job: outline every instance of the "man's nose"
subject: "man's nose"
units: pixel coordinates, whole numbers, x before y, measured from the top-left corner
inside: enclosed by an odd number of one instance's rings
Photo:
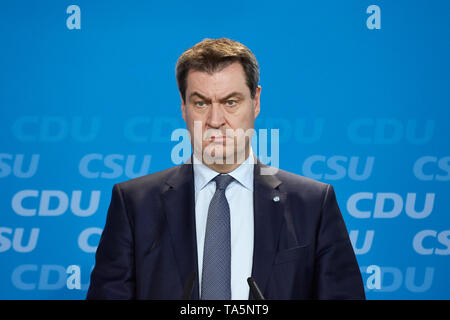
[[[218,104],[213,103],[211,109],[210,107],[210,112],[207,121],[207,125],[214,128],[219,128],[224,125],[225,121],[225,118],[224,113],[220,105]]]

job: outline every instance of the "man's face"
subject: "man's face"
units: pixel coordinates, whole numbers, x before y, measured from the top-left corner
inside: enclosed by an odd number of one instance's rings
[[[189,70],[187,77],[186,102],[182,102],[182,116],[191,135],[191,141],[196,157],[205,161],[205,157],[213,157],[216,164],[218,159],[223,159],[223,163],[229,163],[231,158],[234,163],[243,161],[248,154],[249,144],[254,127],[254,120],[258,116],[260,108],[260,93],[261,89],[258,85],[254,98],[251,97],[250,89],[247,85],[244,71],[242,66],[239,62],[235,62],[221,70],[212,74],[195,70]]]

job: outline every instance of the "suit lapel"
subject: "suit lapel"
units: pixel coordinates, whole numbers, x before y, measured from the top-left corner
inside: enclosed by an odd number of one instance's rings
[[[274,259],[277,251],[280,232],[283,221],[283,209],[286,198],[286,194],[277,188],[282,182],[274,175],[267,175],[261,174],[261,168],[267,166],[258,161],[254,169],[254,247],[252,276],[264,295],[271,272]]]
[[[194,195],[194,181],[192,164],[184,164],[177,167],[174,172],[166,182],[166,187],[161,196],[169,227],[176,261],[181,279],[182,290],[194,272],[198,272],[196,235]],[[191,299],[198,299],[198,276],[197,274],[192,295]],[[182,294],[180,291],[180,300]]]

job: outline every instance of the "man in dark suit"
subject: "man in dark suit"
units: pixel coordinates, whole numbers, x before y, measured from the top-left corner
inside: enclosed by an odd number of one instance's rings
[[[246,46],[228,39],[205,39],[182,54],[177,63],[176,72],[181,99],[182,115],[190,134],[193,151],[191,158],[184,164],[156,173],[115,185],[105,227],[98,248],[87,299],[255,299],[245,280],[252,276],[266,299],[365,299],[364,289],[360,272],[332,186],[264,165],[254,155],[250,145],[255,120],[260,110],[259,68],[255,57]]]

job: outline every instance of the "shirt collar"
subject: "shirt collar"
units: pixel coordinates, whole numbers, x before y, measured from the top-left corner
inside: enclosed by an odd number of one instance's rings
[[[231,176],[238,182],[248,190],[253,191],[253,184],[254,164],[257,162],[252,149],[250,145],[250,150],[249,155],[245,161],[232,171],[228,173]],[[193,167],[194,175],[195,191],[198,192],[204,188],[210,181],[220,173],[217,172],[210,168],[205,165],[193,155]]]

